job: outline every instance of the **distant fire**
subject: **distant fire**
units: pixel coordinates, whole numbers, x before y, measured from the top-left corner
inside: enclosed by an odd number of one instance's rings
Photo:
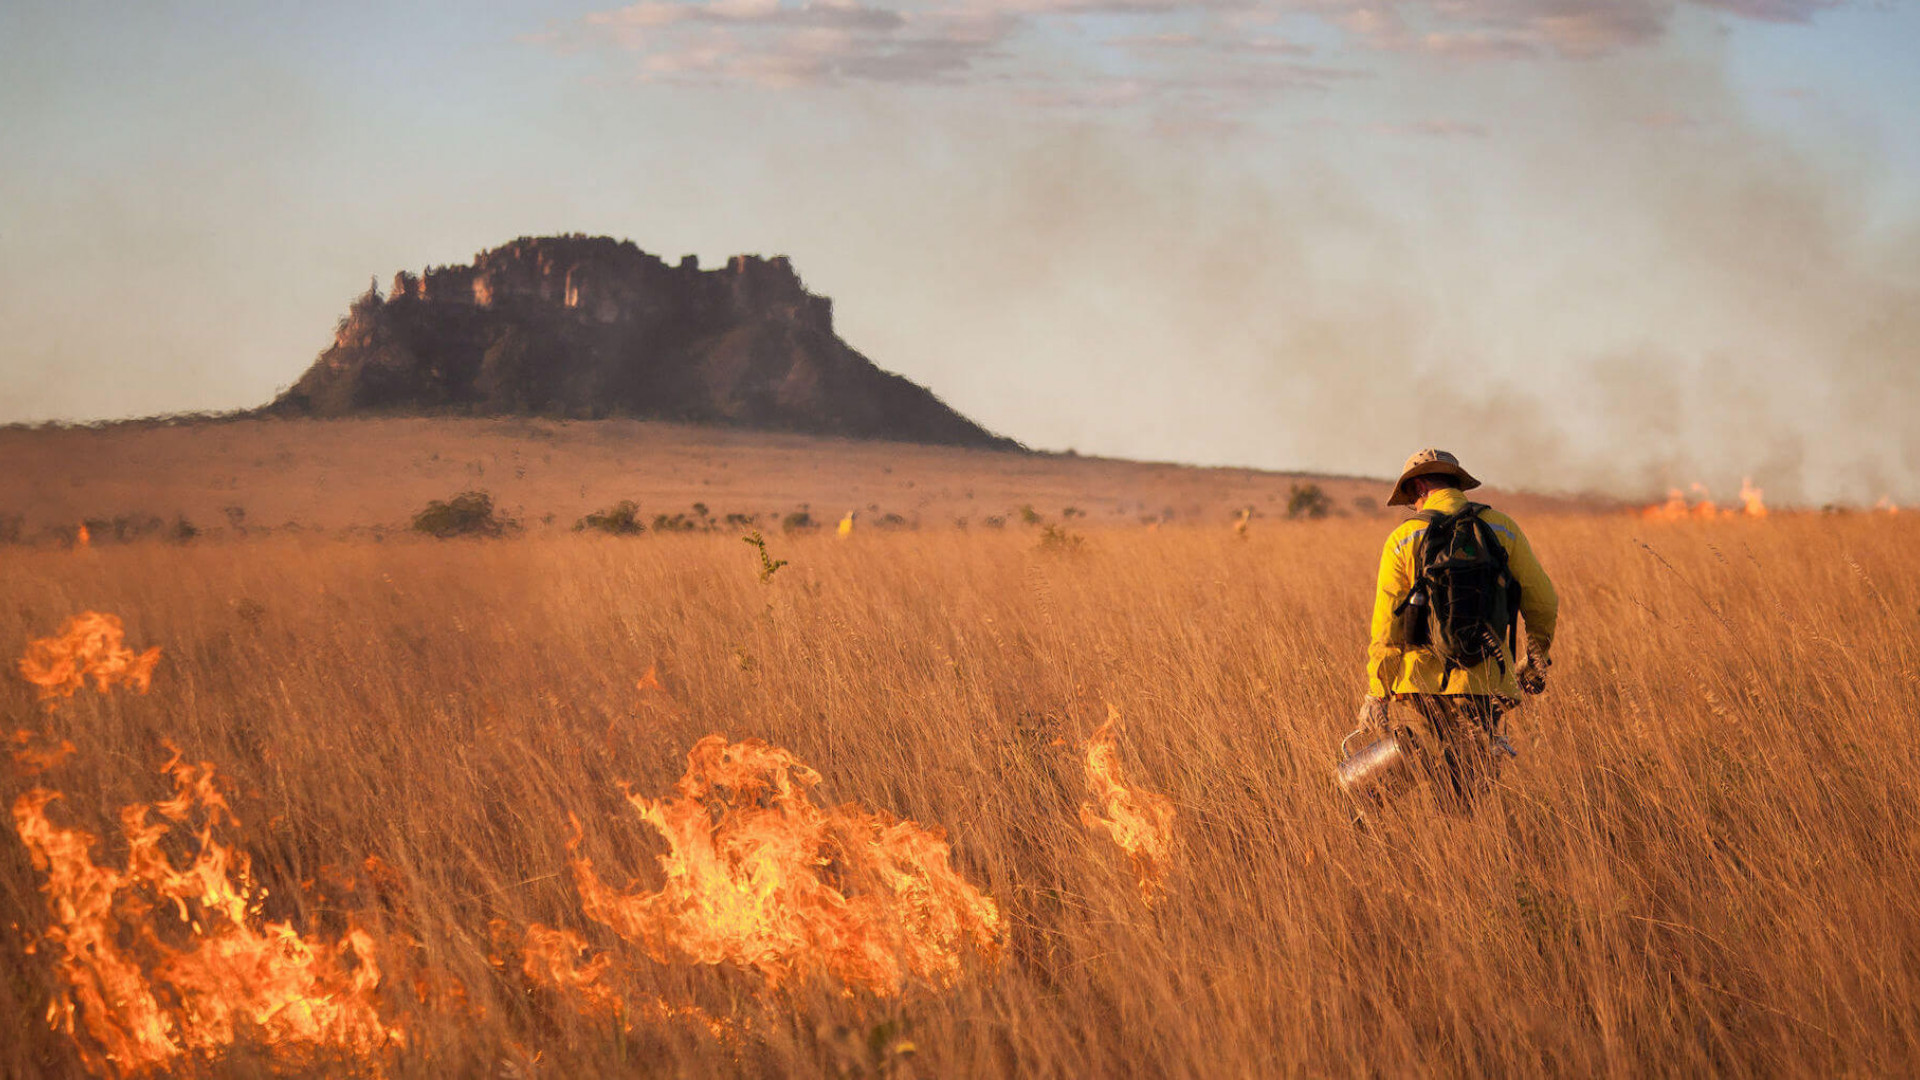
[[[1109,719],[1095,731],[1088,743],[1085,768],[1089,787],[1096,801],[1082,804],[1080,817],[1087,828],[1108,834],[1130,858],[1143,898],[1152,903],[1163,887],[1172,852],[1175,808],[1167,797],[1128,784],[1120,768],[1115,733],[1119,719],[1117,710],[1109,706]]]
[[[1883,495],[1874,505],[1872,509],[1876,512],[1891,515],[1896,515],[1900,513],[1900,507],[1888,496]]]
[[[909,976],[949,985],[958,978],[966,951],[992,962],[999,950],[1003,924],[997,904],[954,871],[944,833],[850,804],[829,810],[814,805],[808,793],[822,778],[787,751],[753,738],[736,744],[709,734],[689,752],[687,772],[665,799],[628,795],[640,818],[667,840],[670,850],[659,859],[667,880],[661,890],[626,895],[602,882],[589,858],[576,854],[573,863],[585,913],[662,962],[730,963],[755,970],[776,986],[809,974],[821,974],[879,995],[898,995]]]
[[[53,824],[46,811],[60,793],[38,788],[19,796],[12,808],[13,823],[43,881],[51,923],[35,948],[51,948],[61,988],[47,1012],[51,1024],[74,1039],[90,1072],[122,1074],[167,1068],[184,1054],[212,1054],[244,1038],[282,1059],[303,1061],[328,1050],[363,1057],[400,1040],[399,1033],[382,1022],[373,997],[382,977],[373,940],[366,932],[351,928],[337,941],[319,940],[259,915],[266,893],[253,879],[247,853],[214,838],[218,826],[238,826],[208,764],[185,764],[177,758],[164,767],[176,786],[173,799],[125,807],[119,815],[128,850],[125,869],[95,863],[93,835]],[[191,834],[189,862],[177,867],[161,843],[178,827]]]
[[[23,677],[36,686],[41,700],[70,697],[92,679],[98,692],[107,693],[115,684],[127,686],[141,693],[147,692],[162,650],[156,646],[137,653],[124,645],[124,627],[118,616],[88,611],[69,619],[56,636],[32,641],[16,667]]]
[[[1769,512],[1764,500],[1764,492],[1749,479],[1743,479],[1739,496],[1740,506],[1721,507],[1707,496],[1707,490],[1704,485],[1694,482],[1687,491],[1671,489],[1666,502],[1639,509],[1638,514],[1645,519],[1658,521],[1717,520],[1733,518],[1765,518]]]

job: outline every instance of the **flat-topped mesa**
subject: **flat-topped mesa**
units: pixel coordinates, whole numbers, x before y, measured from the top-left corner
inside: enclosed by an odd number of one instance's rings
[[[825,333],[832,333],[831,299],[808,294],[786,256],[733,255],[724,270],[700,271],[697,255],[687,255],[674,266],[628,242],[601,238],[568,237],[539,239],[525,238],[477,256],[474,265],[429,268],[420,276],[404,270],[395,274],[386,301],[421,300],[486,308],[521,303],[557,305],[604,324],[646,315],[652,303],[666,298],[692,302],[697,306],[718,302],[723,295],[736,315],[759,313],[783,315]]]
[[[295,386],[268,407],[275,413],[323,415],[448,409],[481,414],[535,412],[575,416],[634,415],[928,442],[1014,447],[955,413],[922,387],[880,370],[834,335],[831,300],[808,292],[786,256],[735,255],[722,269],[702,270],[693,255],[671,264],[628,241],[575,235],[521,239],[478,254],[471,264],[395,273],[386,298],[374,287],[353,303],[329,347]]]

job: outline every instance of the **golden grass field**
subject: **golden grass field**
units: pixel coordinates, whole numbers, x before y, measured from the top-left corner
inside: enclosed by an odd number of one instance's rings
[[[1371,578],[1390,517],[1160,527],[1073,527],[1078,544],[1025,528],[765,535],[782,567],[764,581],[758,554],[730,532],[627,538],[531,531],[505,540],[347,539],[314,535],[0,550],[0,652],[17,657],[82,610],[121,615],[130,647],[162,649],[149,691],[86,688],[48,708],[10,666],[0,688],[12,749],[0,801],[58,789],[46,817],[101,838],[91,855],[103,868],[128,865],[118,808],[168,798],[170,750],[215,768],[235,819],[210,835],[247,856],[267,895],[249,919],[330,944],[357,930],[377,946],[382,979],[362,995],[395,1038],[348,1050],[275,1042],[243,1023],[218,1052],[179,1054],[171,1068],[214,1075],[639,1076],[1911,1075],[1920,1063],[1920,656],[1913,517],[1778,514],[1762,520],[1662,523],[1615,515],[1521,517],[1563,598],[1552,685],[1509,723],[1521,757],[1472,820],[1436,816],[1418,791],[1369,830],[1356,830],[1328,775],[1360,696]],[[664,844],[621,794],[666,795],[708,733],[782,746],[819,772],[818,805],[854,804],[946,830],[954,870],[998,909],[999,944],[958,950],[956,973],[876,991],[800,963],[777,984],[749,965],[658,958],[587,914],[573,855],[626,892],[661,888]],[[113,1069],[87,1037],[50,1030],[47,1005],[65,993],[43,874],[14,830],[0,832],[0,1075],[66,1076]],[[1085,822],[1087,741],[1113,708],[1126,782],[1172,800],[1174,841],[1163,892],[1149,901],[1113,839]],[[575,932],[600,964],[601,1007],[527,974],[515,943],[534,924]],[[165,903],[131,889],[114,907],[129,955],[166,956],[140,926],[179,949],[191,932]],[[196,848],[177,827],[164,849],[181,866]]]

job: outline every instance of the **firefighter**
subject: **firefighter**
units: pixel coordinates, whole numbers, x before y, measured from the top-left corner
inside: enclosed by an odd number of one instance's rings
[[[1542,693],[1557,617],[1557,594],[1519,525],[1508,515],[1468,500],[1464,493],[1481,485],[1450,452],[1425,448],[1408,459],[1389,499],[1389,505],[1412,505],[1417,515],[1393,530],[1382,551],[1373,608],[1368,664],[1368,695],[1358,715],[1362,727],[1393,733],[1417,769],[1426,774],[1443,809],[1466,814],[1495,776],[1498,752],[1511,753],[1501,730],[1503,712],[1519,703],[1520,692]],[[1519,655],[1520,623],[1524,622],[1525,659]]]

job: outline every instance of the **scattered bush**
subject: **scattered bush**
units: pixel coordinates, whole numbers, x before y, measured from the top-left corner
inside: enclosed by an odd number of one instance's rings
[[[1022,523],[1030,526],[1040,524],[1043,518],[1030,503],[1019,507],[1018,515]]]
[[[790,533],[811,530],[817,528],[817,523],[811,516],[808,510],[803,509],[788,513],[782,520],[783,531]]]
[[[1038,550],[1062,553],[1079,551],[1083,547],[1085,540],[1084,536],[1070,532],[1063,527],[1052,524],[1047,524],[1042,527],[1040,539],[1037,546]]]
[[[1332,507],[1332,500],[1316,483],[1292,484],[1287,505],[1288,517],[1293,519],[1306,518],[1317,519],[1327,517]]]
[[[662,514],[657,514],[653,520],[652,526],[655,532],[689,532],[696,531],[699,527],[699,523],[682,514],[677,513],[672,515]]]
[[[1003,516],[994,515],[983,518],[983,523],[987,528],[998,529],[1002,528],[1006,525],[1006,520]]]
[[[190,542],[199,535],[199,529],[182,515],[178,515],[173,523],[165,531],[164,538],[170,542],[182,544]]]
[[[885,530],[897,530],[911,527],[910,522],[902,516],[896,513],[890,512],[879,517],[872,522],[874,528]]]
[[[155,515],[143,513],[130,513],[108,518],[88,518],[83,521],[91,543],[113,542],[125,543],[160,534],[167,529],[166,523]]]
[[[483,491],[466,491],[446,501],[432,501],[412,519],[413,530],[442,539],[464,536],[499,536],[514,525],[511,520],[497,515],[491,495]]]
[[[610,507],[588,514],[577,521],[573,528],[576,532],[595,530],[618,536],[632,536],[644,532],[645,528],[638,518],[639,506],[631,500],[623,500]]]
[[[1351,503],[1358,513],[1370,516],[1377,515],[1381,508],[1377,499],[1367,495],[1355,496]]]

